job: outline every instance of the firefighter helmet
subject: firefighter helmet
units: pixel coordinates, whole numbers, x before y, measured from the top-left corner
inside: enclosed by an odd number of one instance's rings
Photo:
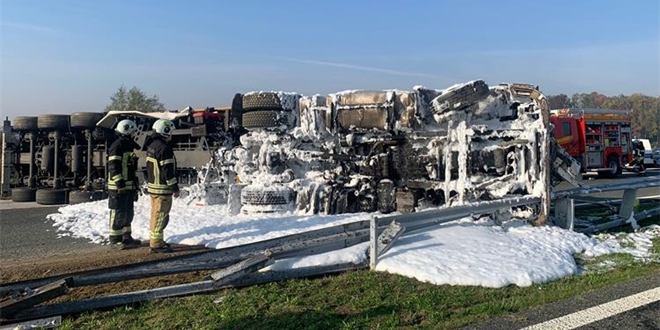
[[[170,136],[172,131],[176,128],[173,122],[169,120],[165,119],[159,119],[154,123],[152,128],[155,132],[164,136]]]
[[[117,125],[115,129],[116,132],[122,135],[129,135],[138,130],[137,126],[135,122],[129,119],[125,119],[120,121]]]

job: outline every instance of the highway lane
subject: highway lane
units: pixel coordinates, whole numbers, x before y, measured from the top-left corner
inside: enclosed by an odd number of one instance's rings
[[[9,201],[0,201],[0,248],[0,265],[9,266],[19,263],[32,262],[39,259],[53,257],[60,255],[74,254],[80,251],[108,250],[107,246],[91,243],[85,239],[73,238],[69,236],[60,237],[57,228],[53,227],[53,223],[46,218],[47,214],[57,213],[59,206],[42,206],[35,203],[13,203]],[[12,203],[15,208],[10,209]]]
[[[623,172],[621,176],[617,178],[599,178],[595,175],[588,174],[583,176],[582,183],[589,186],[596,186],[608,184],[622,183],[622,182],[642,180],[646,178],[660,179],[660,168],[648,169],[645,176],[640,176],[634,173],[627,172]],[[656,187],[652,188],[646,188],[638,190],[637,197],[641,197],[656,196],[660,195],[660,188]],[[623,197],[623,191],[622,191],[615,191],[592,194],[587,196],[619,199]],[[569,183],[564,182],[553,188],[558,191],[574,188]]]

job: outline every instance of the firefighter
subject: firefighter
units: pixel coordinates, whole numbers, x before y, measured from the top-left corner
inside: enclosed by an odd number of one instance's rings
[[[138,144],[133,140],[132,136],[137,130],[137,125],[132,120],[124,119],[117,124],[115,131],[117,135],[117,139],[112,143],[108,150],[107,162],[108,172],[108,206],[110,210],[109,231],[109,236],[110,244],[119,249],[138,246],[142,242],[131,237],[131,226],[134,215],[134,203],[138,197],[138,181],[136,175],[138,158],[133,151],[140,148]]]
[[[633,141],[633,165],[634,171],[638,173],[643,174],[645,173],[645,169],[644,160],[645,149],[642,142],[638,140],[634,140],[636,141]]]
[[[172,121],[164,119],[158,119],[153,126],[154,133],[147,149],[146,167],[147,171],[147,190],[150,195],[151,199],[150,238],[150,253],[163,253],[172,252],[170,245],[164,242],[164,231],[169,221],[169,213],[171,209],[173,197],[179,197],[179,189],[176,174],[176,160],[172,148],[169,144],[171,140],[171,133],[176,128]]]

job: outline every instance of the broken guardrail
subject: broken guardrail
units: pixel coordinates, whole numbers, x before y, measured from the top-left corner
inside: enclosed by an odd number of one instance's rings
[[[43,286],[51,286],[57,281],[60,294],[66,293],[66,288],[71,287],[121,281],[140,277],[155,276],[195,270],[226,268],[215,272],[204,281],[123,294],[48,305],[36,306],[51,296],[23,298],[4,303],[13,309],[3,317],[15,321],[76,313],[87,310],[122,305],[152,299],[180,296],[215,291],[222,288],[251,285],[286,279],[323,275],[367,267],[366,261],[362,263],[346,263],[334,265],[308,267],[277,271],[259,271],[267,264],[278,258],[296,257],[335,250],[371,240],[370,249],[366,252],[371,260],[376,260],[408,228],[415,230],[459,219],[468,216],[492,212],[505,208],[540,203],[541,198],[528,196],[485,202],[475,205],[463,205],[402,215],[396,215],[349,223],[245,245],[158,261],[90,272],[65,275],[43,279],[10,283],[0,288],[5,291]],[[15,307],[21,303],[20,311]]]
[[[660,187],[660,178],[646,178],[638,180],[619,183],[596,186],[587,186],[580,188],[566,190],[553,193],[553,199],[555,199],[554,213],[555,217],[555,224],[565,229],[576,230],[576,223],[580,222],[579,218],[576,222],[575,211],[575,202],[576,196],[605,192],[623,190],[623,196],[618,210],[618,214],[610,217],[610,221],[600,224],[592,224],[587,220],[583,220],[587,225],[578,231],[585,233],[592,233],[624,225],[630,223],[636,230],[637,221],[660,214],[660,207],[635,214],[634,213],[634,204],[637,199],[637,189]]]

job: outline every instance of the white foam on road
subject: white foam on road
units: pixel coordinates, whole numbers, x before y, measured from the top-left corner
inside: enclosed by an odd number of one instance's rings
[[[660,286],[656,288],[612,301],[593,307],[574,313],[557,318],[548,321],[523,328],[522,330],[568,330],[573,329],[598,321],[611,317],[616,315],[660,300]]]

